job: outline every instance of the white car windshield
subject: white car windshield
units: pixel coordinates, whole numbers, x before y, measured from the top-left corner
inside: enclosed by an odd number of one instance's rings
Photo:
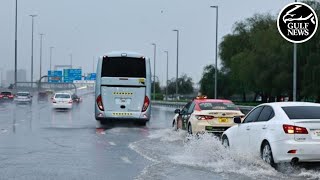
[[[57,94],[56,93],[55,98],[70,98],[70,95],[68,94]]]
[[[315,119],[319,120],[320,118],[320,106],[290,106],[286,107],[282,107],[282,108],[285,112],[289,118],[290,119]]]
[[[29,96],[29,93],[25,93],[21,92],[22,93],[17,93],[17,96]]]

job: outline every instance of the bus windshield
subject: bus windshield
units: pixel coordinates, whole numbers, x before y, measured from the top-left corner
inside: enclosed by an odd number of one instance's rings
[[[146,78],[146,66],[145,59],[141,58],[121,57],[104,57],[103,60],[102,66],[101,77],[119,77]]]

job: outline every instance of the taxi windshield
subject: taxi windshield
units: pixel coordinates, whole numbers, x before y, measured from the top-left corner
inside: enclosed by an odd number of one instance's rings
[[[201,110],[239,110],[239,109],[235,104],[231,103],[227,102],[229,103],[217,102],[202,102],[204,103],[200,103],[199,106]]]

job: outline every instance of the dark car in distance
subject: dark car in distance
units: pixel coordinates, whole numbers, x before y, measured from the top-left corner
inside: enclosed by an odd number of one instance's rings
[[[8,91],[4,91],[0,93],[0,100],[13,100],[14,99],[14,95],[10,92]]]

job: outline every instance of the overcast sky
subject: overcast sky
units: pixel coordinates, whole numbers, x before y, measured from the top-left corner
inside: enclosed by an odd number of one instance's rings
[[[156,75],[160,78],[160,83],[165,84],[166,62],[166,57],[163,51],[169,50],[169,78],[175,77],[176,61],[176,34],[172,29],[180,29],[179,74],[185,73],[192,77],[195,83],[200,80],[204,66],[214,63],[215,51],[215,9],[210,8],[211,5],[219,5],[219,17],[218,44],[224,35],[231,33],[234,23],[252,16],[257,13],[269,13],[276,15],[284,6],[292,1],[284,0],[178,0],[18,0],[18,68],[27,69],[27,79],[30,80],[31,44],[31,19],[30,14],[36,14],[35,23],[34,77],[38,79],[39,73],[39,33],[44,33],[43,46],[43,75],[49,68],[49,47],[54,45],[53,54],[53,65],[70,64],[70,56],[72,52],[74,67],[82,67],[84,73],[93,71],[93,58],[115,50],[129,50],[139,52],[151,58],[153,71],[153,47],[150,43],[157,43]],[[0,0],[0,67],[6,70],[14,68],[14,26],[15,0]]]

